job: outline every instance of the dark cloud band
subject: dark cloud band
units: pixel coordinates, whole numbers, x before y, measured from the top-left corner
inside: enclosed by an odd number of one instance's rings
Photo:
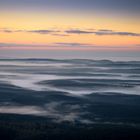
[[[122,32],[118,31],[115,31],[108,29],[92,30],[94,29],[88,30],[74,29],[64,30],[66,31],[58,30],[49,29],[35,30],[20,30],[4,29],[0,29],[0,32],[9,33],[24,32],[29,33],[33,33],[45,35],[62,36],[60,37],[68,36],[72,34],[76,34],[80,35],[84,34],[85,35],[96,35],[100,36],[105,35],[111,35],[126,36],[140,36],[140,33],[131,32],[127,32],[123,31]]]

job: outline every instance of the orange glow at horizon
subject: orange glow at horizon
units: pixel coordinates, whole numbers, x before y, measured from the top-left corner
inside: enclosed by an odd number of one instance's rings
[[[12,33],[4,32],[0,31],[0,43],[4,43],[23,44],[31,44],[35,45],[38,44],[43,45],[47,45],[47,47],[11,47],[1,47],[0,49],[33,49],[37,50],[42,49],[48,49],[54,50],[52,49],[67,50],[99,50],[103,51],[108,50],[112,51],[113,50],[126,50],[131,51],[136,50],[140,51],[140,47],[136,46],[140,43],[140,36],[135,36],[107,35],[84,34],[71,34],[67,35],[63,33],[59,33],[63,35],[48,34],[44,34],[24,32],[10,32]],[[64,14],[63,15],[46,13],[48,14],[44,15],[40,13],[21,13],[15,12],[7,13],[2,12],[1,14],[0,12],[0,30],[4,29],[5,28],[11,30],[59,30],[64,31],[70,29],[79,29],[83,30],[90,29],[97,29],[95,30],[104,29],[108,29],[120,32],[127,32],[140,33],[140,27],[139,29],[140,21],[136,20],[133,20],[133,25],[131,21],[130,23],[121,19],[121,18],[116,20],[112,18],[107,18],[107,19],[100,17],[96,15],[92,16],[90,15],[86,17],[84,15],[83,19],[82,16],[74,15],[70,15],[68,16]],[[82,47],[78,46],[68,47],[63,46],[57,47],[51,47],[50,43],[51,44],[58,43],[70,43],[89,44],[94,47]]]

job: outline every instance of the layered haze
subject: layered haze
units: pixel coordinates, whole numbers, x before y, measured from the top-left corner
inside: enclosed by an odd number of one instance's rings
[[[138,102],[140,93],[140,61],[120,61],[102,60],[80,59],[5,59],[1,59],[0,63],[0,113],[40,116],[50,118],[54,121],[59,123],[66,121],[73,122],[77,121],[81,123],[87,124],[91,124],[96,122],[116,124],[122,125],[125,123],[121,120],[126,116],[127,125],[132,125],[133,121],[128,120],[129,115],[125,114],[125,106],[131,111],[137,110],[139,106]],[[120,112],[124,111],[122,114],[118,113],[114,113],[114,116],[110,116],[111,112],[114,111],[110,108],[116,108]],[[133,118],[137,113],[131,116]],[[107,114],[107,118],[103,115]],[[109,107],[100,107],[103,106],[108,106]],[[132,108],[128,107],[132,106]]]

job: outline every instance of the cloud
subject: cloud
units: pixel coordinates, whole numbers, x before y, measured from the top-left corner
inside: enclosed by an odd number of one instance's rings
[[[114,30],[105,29],[101,29],[97,31],[104,32],[112,32]]]
[[[2,43],[1,41],[0,46],[1,47],[46,47],[50,46],[46,44],[47,45],[35,44],[24,44],[10,43]]]
[[[46,34],[59,33],[61,31],[55,30],[28,30],[25,32],[35,33],[42,34]]]
[[[93,46],[93,44],[79,43],[75,42],[67,43],[62,42],[58,42],[53,44],[60,46],[73,47],[80,47]]]
[[[70,29],[64,30],[64,31],[59,29],[57,30],[51,29],[33,30],[15,30],[3,28],[4,29],[0,29],[0,32],[11,33],[23,32],[28,33],[34,33],[39,34],[46,35],[50,34],[48,35],[58,36],[65,37],[63,36],[68,36],[72,34],[83,35],[81,34],[85,35],[83,34],[88,35],[86,34],[91,35],[96,35],[100,36],[105,35],[111,35],[126,36],[140,36],[140,33],[131,32],[119,31],[115,31],[108,29],[98,29],[100,30],[94,29],[89,29],[85,30],[79,29]]]
[[[38,47],[36,48],[41,47],[52,47],[50,48],[54,47],[58,47],[56,48],[61,47],[93,47],[93,44],[89,44],[83,43],[72,42],[68,43],[60,42],[49,44],[43,44],[45,45],[39,44],[24,44],[10,43],[2,43],[1,41],[0,46],[0,47],[4,47],[2,48],[7,47]]]
[[[3,30],[2,31],[2,32],[9,33],[13,33],[13,31],[11,30],[5,29]]]
[[[64,31],[68,34],[92,34],[101,36],[102,35],[112,35],[127,36],[140,36],[140,34],[139,33],[129,32],[121,32],[115,31],[108,29],[101,29],[93,31],[94,30],[79,30],[75,29],[77,30],[72,29],[70,30],[69,30]]]
[[[23,32],[23,30],[17,30],[5,28],[2,28],[1,27],[0,32],[9,33],[10,33]]]
[[[53,33],[50,35],[57,36],[64,37],[69,36],[70,36],[70,35],[62,33]]]
[[[132,49],[136,50],[136,48],[138,52],[140,45],[140,44],[134,44],[126,45],[110,46],[106,46],[94,44],[83,43],[75,42],[67,42],[69,43],[63,42],[56,42],[48,44],[26,44],[10,43],[4,43],[0,42],[0,48],[2,49],[9,48],[24,49],[28,48],[29,49],[39,49],[41,50],[46,49],[50,49],[54,50],[52,49],[58,50],[62,48],[65,50],[74,49],[72,50],[77,49],[75,50],[80,49],[78,50],[82,49],[87,50],[85,49],[92,50],[100,50],[102,51],[110,49],[114,50],[118,50],[122,49],[125,50]]]
[[[140,36],[140,34],[131,32],[121,32],[109,30],[99,30],[93,33],[96,35],[114,35],[127,36]]]
[[[137,44],[134,46],[139,47],[140,47],[140,44]]]
[[[10,29],[2,28],[4,29],[0,29],[0,32],[9,33],[14,33],[21,32],[30,33],[43,34],[53,34],[61,32],[62,31],[57,30],[47,29],[37,30],[39,29],[35,30],[18,30]]]
[[[76,29],[72,29],[70,30],[66,30],[65,32],[69,34],[93,34],[94,32],[93,31],[81,30]]]

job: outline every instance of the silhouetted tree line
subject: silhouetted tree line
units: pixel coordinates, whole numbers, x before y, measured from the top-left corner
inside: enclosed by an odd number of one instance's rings
[[[105,124],[88,124],[90,125],[75,123],[64,122],[62,123],[56,123],[46,119],[47,118],[40,118],[27,116],[9,115],[0,115],[0,140],[139,140],[140,138],[140,127],[130,126],[117,125]]]

